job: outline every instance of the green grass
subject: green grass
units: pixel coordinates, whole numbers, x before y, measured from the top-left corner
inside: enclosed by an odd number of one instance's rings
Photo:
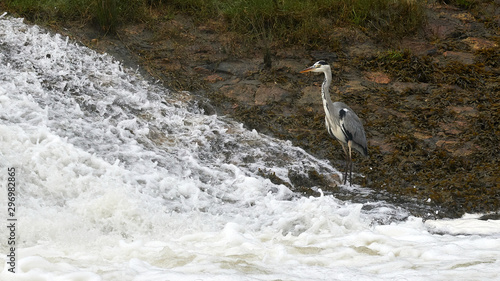
[[[144,4],[144,0],[4,0],[4,4],[0,4],[0,8],[3,8],[19,16],[24,17],[32,22],[44,24],[49,23],[62,23],[68,21],[79,21],[85,23],[94,23],[100,27],[104,32],[114,31],[118,25],[127,22],[136,21],[145,15],[142,11]]]
[[[147,21],[151,18],[149,11],[154,9],[193,16],[199,22],[215,19],[224,21],[228,31],[233,31],[252,39],[258,38],[283,44],[297,44],[314,47],[320,45],[330,44],[335,35],[334,26],[356,26],[362,28],[366,33],[374,38],[394,38],[413,33],[424,23],[424,15],[421,1],[413,0],[39,0],[5,0],[3,7],[35,22],[52,21],[60,22],[71,20],[96,23],[105,31],[111,31],[121,24],[141,20]]]
[[[333,47],[337,44],[335,27],[346,27],[355,26],[360,28],[371,37],[388,42],[392,39],[415,33],[424,23],[425,18],[421,1],[411,0],[204,0],[171,0],[163,4],[180,13],[193,15],[201,22],[215,18],[224,20],[229,31],[233,31],[243,35],[249,40],[262,39],[275,45],[301,45],[309,47]]]
[[[473,7],[476,3],[477,0],[440,0],[438,1],[448,5],[454,5],[462,9],[469,9]]]
[[[85,10],[83,1],[46,0],[5,0],[4,5],[6,9],[11,11],[32,21],[38,22],[49,21],[55,21],[63,19],[75,19],[81,17]]]

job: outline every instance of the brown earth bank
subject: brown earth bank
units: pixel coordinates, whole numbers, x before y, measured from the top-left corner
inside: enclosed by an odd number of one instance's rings
[[[484,8],[493,20],[485,20],[479,8],[473,12],[442,4],[429,5],[426,9],[427,22],[418,35],[382,43],[365,31],[352,28],[336,28],[335,49],[309,49],[299,46],[285,48],[269,40],[251,41],[240,35],[221,31],[222,19],[198,24],[187,16],[160,17],[153,23],[143,23],[119,27],[115,35],[105,35],[90,26],[71,24],[50,27],[98,51],[110,53],[129,66],[140,69],[173,91],[191,91],[194,100],[209,114],[225,115],[243,123],[250,129],[291,141],[317,157],[329,159],[335,167],[343,168],[344,156],[340,145],[329,137],[325,129],[320,89],[323,75],[302,75],[299,71],[321,59],[331,62],[334,80],[331,90],[332,98],[349,104],[363,120],[369,145],[370,157],[365,159],[355,154],[354,169],[360,173],[354,177],[354,182],[373,189],[380,199],[397,203],[412,202],[429,207],[422,211],[415,211],[414,215],[427,217],[429,210],[440,210],[430,217],[457,217],[467,213],[494,213],[487,218],[496,218],[500,207],[500,31],[500,1],[487,1]],[[291,175],[294,190],[309,196],[318,194],[310,187],[319,186],[326,192],[341,193],[335,183],[338,179],[320,176],[316,171],[310,171],[308,179]],[[282,181],[270,172],[262,171],[262,175],[278,183]],[[356,195],[351,194],[347,199],[356,201]]]

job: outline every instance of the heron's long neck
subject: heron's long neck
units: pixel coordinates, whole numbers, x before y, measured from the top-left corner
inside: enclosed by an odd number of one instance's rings
[[[322,84],[322,99],[326,106],[332,104],[332,101],[329,92],[329,88],[331,83],[332,77],[331,71],[326,71],[324,72],[325,76],[325,79]]]

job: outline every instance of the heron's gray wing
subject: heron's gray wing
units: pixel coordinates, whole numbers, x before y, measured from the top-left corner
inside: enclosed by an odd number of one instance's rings
[[[366,156],[367,154],[367,146],[366,135],[361,121],[354,111],[346,106],[339,111],[340,126],[347,140],[351,140],[353,144],[353,147],[361,153]]]

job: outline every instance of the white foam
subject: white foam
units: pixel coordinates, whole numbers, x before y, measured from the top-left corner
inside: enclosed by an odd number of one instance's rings
[[[260,176],[259,169],[274,173],[290,185],[289,171],[305,175],[311,169],[324,173],[338,173],[325,161],[317,159],[288,143],[244,129],[242,125],[218,116],[207,116],[194,106],[182,103],[168,90],[145,81],[137,73],[123,68],[109,56],[99,54],[35,27],[24,25],[20,19],[2,17],[0,21],[0,144],[1,162],[0,183],[7,184],[6,167],[16,167],[18,188],[17,273],[12,275],[3,264],[0,280],[389,280],[454,280],[464,276],[477,280],[498,278],[500,240],[496,221],[485,225],[477,219],[467,218],[467,228],[477,230],[461,235],[450,226],[464,220],[426,222],[413,218],[384,225],[375,223],[405,210],[389,206],[363,211],[363,205],[340,201],[331,196],[297,197],[284,185],[275,184]],[[8,250],[6,243],[0,243],[0,251],[4,257]],[[0,192],[0,202],[6,202],[6,192]],[[1,221],[6,222],[6,211],[0,211]]]
[[[460,219],[452,219],[454,220],[446,219],[426,221],[426,226],[432,231],[438,233],[457,235],[500,235],[500,220],[482,220],[480,219],[482,215],[476,214],[466,214]]]

